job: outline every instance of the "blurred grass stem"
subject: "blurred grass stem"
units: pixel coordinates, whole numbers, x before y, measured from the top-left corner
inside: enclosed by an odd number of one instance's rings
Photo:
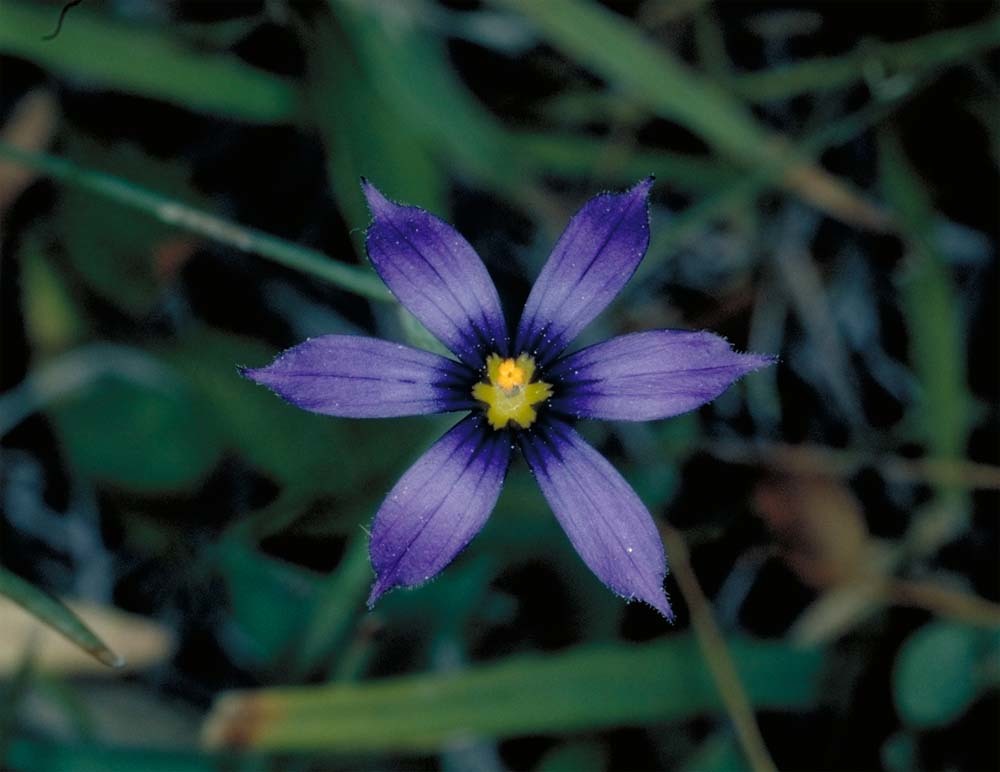
[[[973,25],[934,33],[902,42],[886,43],[871,41],[842,56],[822,57],[737,76],[728,81],[726,85],[743,98],[755,102],[782,100],[805,94],[815,94],[837,88],[846,87],[876,74],[889,77],[901,71],[919,73],[956,64],[1000,46],[1000,14]]]
[[[899,481],[933,485],[958,486],[973,489],[1000,490],[1000,467],[956,458],[911,458],[859,449],[838,449],[814,445],[804,445],[727,439],[706,441],[701,444],[701,449],[717,458],[732,463],[761,465],[786,472],[803,475],[816,474],[842,477],[852,475],[865,466],[875,467],[885,476]]]
[[[38,367],[17,386],[0,395],[0,436],[4,435],[34,412],[72,394],[105,376],[114,375],[162,389],[169,388],[173,379],[171,373],[152,357],[141,351],[111,344],[93,344],[70,351]]]
[[[717,686],[726,710],[734,725],[739,741],[753,772],[776,772],[776,767],[761,736],[751,704],[725,640],[715,621],[709,600],[704,594],[691,566],[686,544],[681,534],[670,526],[660,528],[671,563],[671,569],[690,611],[692,624],[698,643],[710,672]]]
[[[261,231],[207,213],[176,200],[113,176],[83,168],[71,161],[48,154],[25,151],[0,141],[0,157],[31,167],[63,183],[97,193],[118,203],[149,214],[157,220],[245,252],[251,253],[331,283],[343,289],[374,300],[391,301],[391,296],[374,273],[367,269],[338,262],[321,252],[300,246]]]
[[[111,12],[102,13],[83,6],[73,8],[56,41],[45,41],[42,37],[51,32],[60,8],[59,4],[28,3],[21,0],[4,0],[0,5],[0,52],[25,59],[62,76],[125,93],[161,100],[186,109],[267,125],[293,122],[300,114],[301,95],[292,81],[246,64],[232,54],[195,48],[146,25],[126,23],[115,19]]]
[[[125,660],[113,651],[71,610],[59,600],[36,587],[19,576],[0,567],[0,593],[61,634],[106,666],[116,668],[124,666]]]
[[[623,17],[594,3],[577,0],[549,0],[543,4],[525,0],[491,0],[496,5],[519,12],[535,26],[554,47],[660,117],[676,123],[696,134],[715,150],[754,171],[779,163],[783,169],[774,179],[821,210],[849,224],[884,232],[889,227],[889,220],[881,208],[865,200],[850,184],[836,177],[812,161],[794,154],[783,137],[760,124],[742,101],[732,96],[719,84],[677,59],[673,54],[639,32]]]

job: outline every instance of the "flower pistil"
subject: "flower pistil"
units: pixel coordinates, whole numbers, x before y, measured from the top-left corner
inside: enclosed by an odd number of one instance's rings
[[[548,399],[552,394],[551,385],[541,381],[531,382],[535,372],[535,362],[528,354],[522,354],[516,358],[504,358],[497,354],[492,354],[487,358],[486,367],[487,382],[475,383],[472,392],[473,397],[487,406],[486,415],[491,427],[498,430],[506,427],[511,420],[522,428],[528,428],[537,418],[536,405]]]

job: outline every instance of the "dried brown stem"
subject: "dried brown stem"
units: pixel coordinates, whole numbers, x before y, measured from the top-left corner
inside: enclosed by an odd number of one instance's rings
[[[723,636],[714,619],[710,603],[703,592],[690,564],[687,548],[682,534],[669,526],[662,526],[661,531],[667,550],[670,555],[673,574],[690,611],[692,624],[707,665],[718,688],[727,712],[734,725],[741,746],[754,772],[777,772],[760,732],[752,707]]]

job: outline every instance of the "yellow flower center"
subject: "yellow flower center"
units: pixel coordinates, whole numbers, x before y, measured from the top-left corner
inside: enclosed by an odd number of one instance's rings
[[[476,383],[472,391],[473,397],[487,406],[486,412],[488,421],[494,429],[504,428],[511,421],[523,428],[527,428],[538,418],[535,406],[549,398],[552,393],[551,385],[543,382],[531,382],[535,369],[534,359],[524,353],[516,359],[510,358],[505,359],[496,354],[491,354],[487,359],[487,382]]]

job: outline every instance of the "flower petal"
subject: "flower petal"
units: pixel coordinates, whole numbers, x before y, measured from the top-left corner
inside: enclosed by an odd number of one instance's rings
[[[362,186],[374,219],[366,234],[366,244],[369,257],[379,275],[396,297],[433,334],[461,359],[475,369],[482,367],[490,352],[508,353],[507,328],[496,289],[483,263],[468,242],[448,224],[418,207],[399,205],[390,201],[371,184],[363,179]]]
[[[345,417],[386,417],[436,413],[466,409],[476,406],[470,391],[477,376],[465,366],[436,354],[377,339],[358,336],[330,335],[310,339],[282,353],[267,367],[241,370],[244,376],[271,389],[290,403],[312,412]]]
[[[462,420],[433,445],[403,476],[390,492],[376,515],[371,534],[370,555],[377,577],[368,601],[369,608],[392,587],[417,585],[432,578],[452,560],[484,525],[495,505],[510,461],[511,447],[509,434],[488,429],[482,413],[478,412]]]
[[[515,349],[532,355],[542,365],[552,361],[614,298],[636,270],[648,246],[649,238],[648,193],[653,179],[648,178],[622,194],[606,193],[593,198],[575,215],[558,241],[530,293],[518,328]]]
[[[651,605],[669,619],[674,616],[662,586],[667,568],[661,540],[649,512],[629,485],[604,457],[588,444],[567,424],[551,417],[534,432],[520,434],[522,450],[549,504],[576,550],[594,573],[615,592],[629,599],[637,598]]]
[[[773,357],[735,352],[726,340],[711,333],[663,330],[624,335],[581,350],[556,362],[546,375],[554,382],[556,394],[550,404],[554,409],[578,418],[641,421],[663,418],[692,410],[714,399],[734,382],[747,373],[774,363]]]

